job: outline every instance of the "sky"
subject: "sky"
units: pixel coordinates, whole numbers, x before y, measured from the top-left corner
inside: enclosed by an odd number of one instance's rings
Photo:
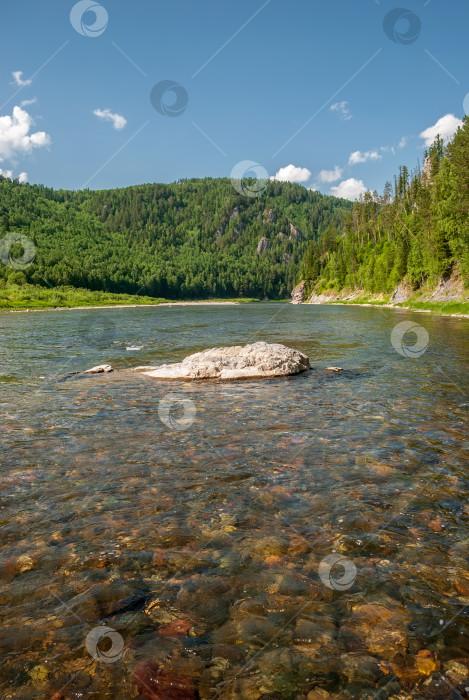
[[[469,107],[469,0],[401,0],[406,7],[396,6],[396,0],[154,0],[81,0],[77,3],[65,0],[3,2],[0,33],[3,58],[0,69],[0,174],[60,189],[101,189],[198,177],[228,177],[235,171],[297,182],[309,188],[354,199],[367,189],[381,191],[402,164],[414,169],[437,132],[449,140]]]

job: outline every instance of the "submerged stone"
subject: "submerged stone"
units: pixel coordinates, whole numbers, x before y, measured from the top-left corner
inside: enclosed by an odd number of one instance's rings
[[[163,670],[155,662],[140,662],[135,669],[133,679],[141,698],[145,698],[145,700],[196,700],[198,693],[194,683],[191,678],[173,675]]]

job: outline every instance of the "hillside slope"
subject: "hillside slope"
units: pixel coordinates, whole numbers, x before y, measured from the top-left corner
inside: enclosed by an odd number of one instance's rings
[[[138,294],[173,299],[247,297],[286,298],[291,291],[302,259],[310,242],[330,226],[341,227],[352,205],[347,201],[322,195],[291,183],[270,182],[261,197],[249,197],[238,194],[229,179],[188,180],[172,184],[150,184],[108,191],[57,191],[37,185],[21,184],[0,177],[0,239],[10,233],[20,233],[31,239],[36,247],[34,262],[23,269],[0,264],[0,286],[28,283],[43,286],[69,285],[78,288],[118,293]],[[17,250],[10,250],[10,258],[21,257],[23,249],[16,243]]]
[[[305,295],[313,296],[313,302],[328,299],[349,299],[365,294],[380,295],[397,303],[413,299],[436,301],[466,300],[469,281],[469,117],[465,117],[462,126],[447,147],[439,137],[426,154],[423,172],[418,167],[412,174],[403,166],[393,184],[387,183],[384,194],[367,192],[348,215],[344,226],[338,229],[331,226],[309,245],[298,279],[305,280]]]

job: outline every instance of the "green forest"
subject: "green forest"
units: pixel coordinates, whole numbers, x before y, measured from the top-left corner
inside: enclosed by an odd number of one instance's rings
[[[410,172],[403,166],[392,182],[387,182],[382,196],[368,191],[347,215],[344,225],[337,227],[335,221],[309,245],[298,279],[308,279],[309,291],[322,292],[326,290],[357,289],[373,293],[390,292],[402,281],[414,290],[435,285],[441,277],[447,277],[454,271],[460,272],[467,286],[469,280],[469,119],[467,115],[452,142],[445,147],[439,136],[425,154],[424,168]]]
[[[387,182],[383,195],[369,191],[356,203],[320,194],[293,183],[271,181],[257,198],[239,194],[229,179],[192,179],[170,184],[150,184],[106,191],[64,191],[0,178],[0,240],[9,234],[22,234],[34,243],[34,261],[24,267],[0,263],[0,306],[9,306],[9,289],[22,290],[17,298],[50,305],[68,299],[92,304],[99,300],[112,300],[112,294],[126,295],[119,299],[129,304],[133,296],[140,302],[156,300],[256,298],[287,299],[296,283],[305,278],[309,291],[353,289],[374,293],[391,293],[401,281],[414,290],[433,285],[456,270],[469,282],[469,117],[446,147],[439,137],[425,154],[424,166],[411,172],[403,165],[393,182]],[[16,242],[9,251],[10,259],[21,257],[25,250]]]
[[[350,202],[310,191],[296,184],[270,181],[261,196],[254,198],[238,194],[229,179],[204,179],[181,181],[171,184],[148,184],[120,189],[100,191],[62,191],[0,178],[0,239],[10,233],[20,233],[31,239],[36,247],[34,262],[23,270],[0,263],[0,288],[8,289],[15,285],[34,285],[46,288],[71,287],[106,292],[172,299],[236,298],[240,297],[277,299],[288,298],[310,242],[332,227],[341,230],[352,206]],[[20,257],[24,252],[19,242],[9,252],[11,258]]]

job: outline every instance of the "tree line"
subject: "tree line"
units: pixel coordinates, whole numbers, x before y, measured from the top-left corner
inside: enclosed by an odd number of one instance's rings
[[[366,192],[347,214],[343,226],[337,226],[334,221],[316,240],[311,241],[299,271],[299,278],[308,280],[309,288],[317,291],[349,289],[359,289],[371,292],[390,292],[402,281],[415,290],[426,286],[435,285],[440,278],[449,276],[454,270],[460,272],[465,281],[469,283],[469,119],[467,115],[452,141],[446,147],[439,136],[426,152],[423,170],[418,166],[412,173],[403,165],[392,182],[387,182],[382,197],[376,192]]]
[[[69,286],[97,291],[133,294],[179,299],[251,297],[287,298],[294,284],[303,258],[310,242],[331,227],[341,228],[351,208],[350,202],[310,191],[294,183],[270,182],[259,198],[239,195],[229,179],[192,179],[170,184],[148,184],[120,189],[93,191],[66,191],[0,178],[0,238],[11,232],[24,234],[32,240],[36,248],[35,261],[26,269],[20,270],[0,263],[0,286],[31,284],[46,287]],[[268,239],[263,252],[257,253],[259,240]]]

